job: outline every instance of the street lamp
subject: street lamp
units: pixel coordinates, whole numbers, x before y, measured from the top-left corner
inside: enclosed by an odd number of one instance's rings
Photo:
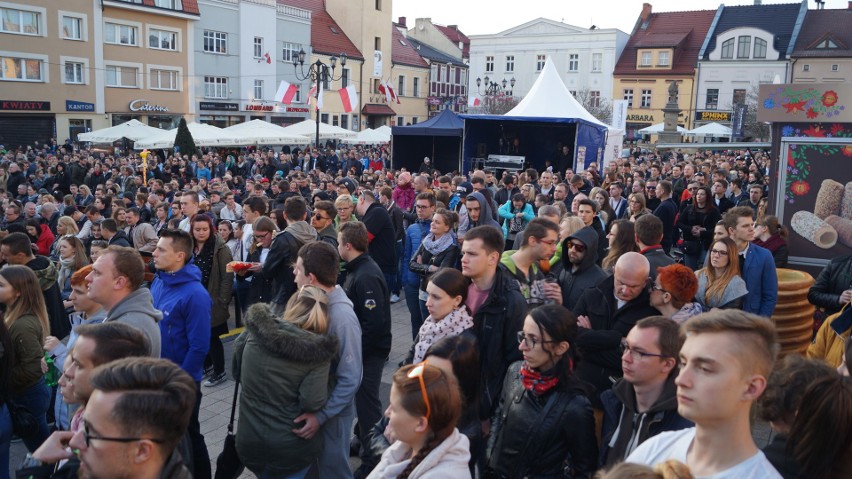
[[[304,65],[306,53],[302,48],[297,56],[293,60],[294,70],[297,78],[301,81],[310,79],[312,83],[316,83],[315,95],[317,108],[316,115],[316,148],[319,149],[320,141],[320,113],[319,108],[320,82],[324,83],[338,80],[342,78],[342,74],[338,77],[334,77],[334,71],[337,65],[338,57],[334,56],[330,56],[330,64],[325,64],[318,58],[315,63],[309,64],[308,72],[305,74]],[[345,53],[341,53],[340,58],[340,66],[345,67],[347,58]]]
[[[484,81],[486,88],[485,92],[480,91],[480,87],[482,83],[482,79],[478,77],[476,80],[477,90],[478,93],[487,97],[506,96],[512,96],[512,90],[506,90],[507,82],[513,90],[516,81],[513,76],[508,82],[505,78],[499,83],[491,81],[486,74]]]

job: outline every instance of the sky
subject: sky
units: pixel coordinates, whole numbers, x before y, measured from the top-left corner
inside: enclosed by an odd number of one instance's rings
[[[458,25],[461,31],[467,35],[494,34],[537,18],[542,17],[580,27],[617,28],[630,34],[642,8],[643,0],[513,0],[393,0],[393,18],[395,22],[401,16],[407,17],[407,23],[410,29],[416,18],[431,18],[433,23],[444,25]],[[652,6],[654,12],[701,10],[715,10],[722,2],[727,6],[752,5],[755,0],[647,0]],[[847,0],[825,0],[825,9],[845,9],[848,5]],[[763,4],[798,3],[793,0],[764,0]],[[815,9],[816,5],[813,0],[809,0],[809,9]]]

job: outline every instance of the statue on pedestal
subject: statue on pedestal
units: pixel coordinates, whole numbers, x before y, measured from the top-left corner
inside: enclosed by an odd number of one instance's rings
[[[669,97],[668,99],[668,103],[673,104],[677,104],[678,92],[678,81],[671,81],[668,90]]]

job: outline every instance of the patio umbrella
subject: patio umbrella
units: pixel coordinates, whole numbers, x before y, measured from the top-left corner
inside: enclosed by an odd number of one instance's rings
[[[190,122],[187,126],[192,136],[196,146],[240,146],[234,136],[215,126],[194,122]],[[177,132],[177,128],[167,131],[157,136],[138,141],[134,145],[134,149],[156,149],[169,148],[173,147]]]
[[[712,122],[694,129],[687,131],[685,135],[696,136],[728,137],[730,137],[732,133],[732,129],[724,125],[718,123]]]
[[[658,134],[664,130],[664,123],[660,122],[662,123],[655,124],[651,126],[638,130],[638,133],[643,134],[650,134],[648,135]],[[677,131],[680,133],[684,133],[687,131],[683,127],[677,126]]]
[[[244,123],[233,125],[224,129],[223,132],[232,136],[243,145],[285,145],[306,144],[310,143],[310,138],[303,135],[295,135],[287,132],[285,128],[259,119],[255,119]]]
[[[114,126],[90,132],[87,132],[78,134],[78,140],[82,142],[101,143],[111,143],[126,138],[133,141],[136,141],[162,134],[164,130],[148,126],[132,118],[131,120]]]
[[[356,137],[356,132],[323,123],[320,123],[320,139],[350,139]],[[313,140],[316,134],[316,124],[315,120],[305,120],[283,128],[287,133],[293,135],[306,136]]]

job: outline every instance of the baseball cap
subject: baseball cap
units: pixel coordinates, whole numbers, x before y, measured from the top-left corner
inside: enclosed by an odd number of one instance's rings
[[[460,184],[456,187],[456,191],[461,197],[465,198],[472,193],[473,193],[473,189],[472,184],[468,183],[469,182],[465,182]]]

